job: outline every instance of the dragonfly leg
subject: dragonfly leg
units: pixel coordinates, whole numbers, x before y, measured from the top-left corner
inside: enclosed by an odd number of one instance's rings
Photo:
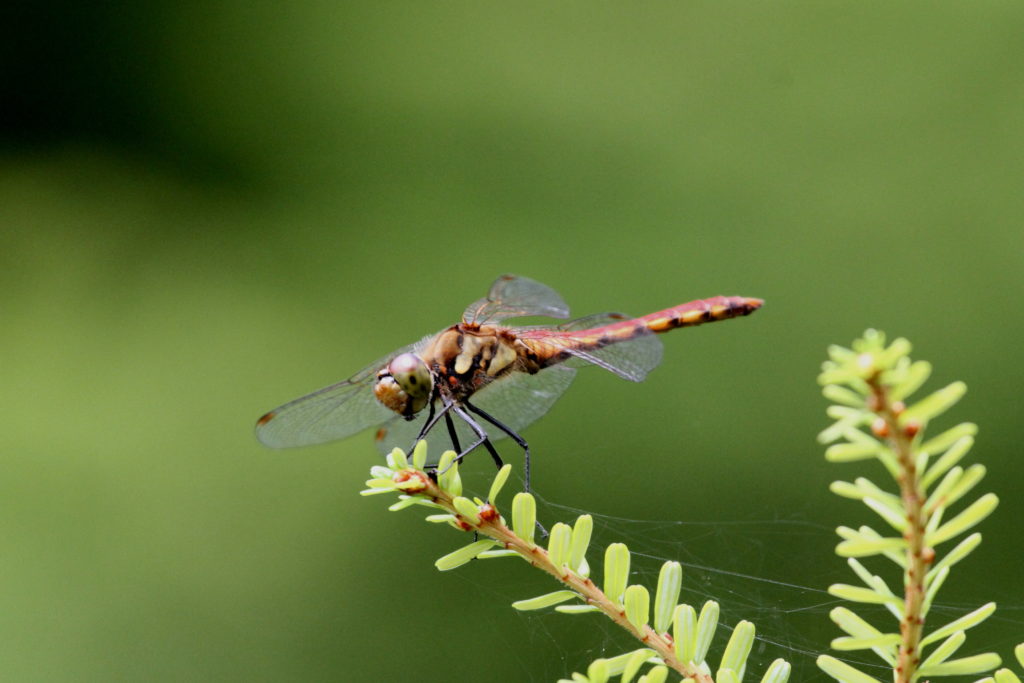
[[[501,430],[516,442],[524,451],[524,486],[525,492],[530,493],[530,453],[528,444],[523,438],[510,428],[486,412],[465,401],[463,403],[469,411],[479,416]],[[499,468],[502,466],[488,438],[484,443],[492,453]],[[536,525],[542,537],[548,537],[548,530],[537,520]],[[471,425],[475,424],[474,420]]]
[[[464,404],[468,410],[482,418],[502,431],[517,443],[524,451],[524,487],[526,492],[530,492],[530,452],[528,443],[520,435],[491,415],[466,401]]]
[[[462,451],[450,412],[446,412],[444,416],[449,435],[454,449],[457,453]]]
[[[453,464],[462,460],[466,455],[477,447],[483,445],[491,455],[498,469],[503,468],[503,463],[485,430],[464,410],[459,406],[452,404],[452,412],[462,419],[474,432],[478,438],[474,443],[464,450],[454,459]],[[529,447],[523,439],[509,428],[485,412],[463,401],[466,408],[487,420],[503,431],[516,441],[524,449],[526,456],[526,491],[529,492]],[[548,533],[545,527],[537,520],[537,527],[543,537],[547,537]]]
[[[446,417],[450,422],[450,417],[447,412],[454,406],[450,403],[446,403],[440,412],[436,412],[434,402],[431,402],[430,409],[427,420],[416,438],[409,451],[411,453],[416,444],[425,437],[427,433],[433,429],[433,428],[442,417]]]
[[[417,442],[423,438],[429,429],[433,426],[436,407],[435,402],[431,401],[427,418],[416,439]]]
[[[504,464],[496,450],[492,444],[486,431],[468,414],[458,405],[452,404],[451,411],[463,420],[474,432],[478,438],[471,444],[457,455],[454,462],[459,462],[469,453],[482,444],[486,448],[497,466],[500,469]]]

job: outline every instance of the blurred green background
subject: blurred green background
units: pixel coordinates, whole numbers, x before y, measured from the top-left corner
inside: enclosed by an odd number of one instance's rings
[[[641,386],[592,370],[527,434],[534,451],[534,481],[552,522],[584,510],[599,515],[597,544],[626,539],[652,556],[642,575],[667,558],[756,578],[687,568],[688,600],[721,599],[729,624],[748,617],[758,623],[757,668],[779,655],[795,663],[794,680],[822,680],[812,661],[835,635],[824,587],[853,577],[833,552],[833,526],[872,521],[865,509],[828,493],[831,479],[880,474],[870,467],[827,465],[813,436],[828,423],[814,378],[828,343],[847,343],[869,325],[906,337],[937,367],[931,387],[962,378],[971,391],[947,422],[972,419],[982,427],[975,452],[1003,504],[982,528],[987,542],[947,582],[941,613],[950,618],[993,598],[1004,608],[964,649],[1009,651],[1024,630],[1020,424],[1024,174],[1024,7],[1017,3],[444,3],[220,3],[40,3],[10,11],[3,30],[0,130],[0,521],[4,556],[0,596],[0,678],[13,681],[204,680],[550,681],[629,645],[596,619],[516,614],[507,603],[552,589],[518,562],[480,563],[441,575],[432,562],[465,539],[356,494],[377,458],[370,434],[302,451],[269,452],[251,435],[254,418],[280,402],[347,376],[379,355],[450,323],[503,272],[526,274],[558,289],[579,315],[613,309],[640,314],[716,293],[764,297],[767,307],[752,318],[667,335],[664,364]],[[482,488],[493,472],[488,457],[470,459],[465,477]]]

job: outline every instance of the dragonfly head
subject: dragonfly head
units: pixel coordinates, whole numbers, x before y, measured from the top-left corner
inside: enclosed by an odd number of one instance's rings
[[[382,404],[399,414],[409,419],[426,407],[433,390],[433,377],[427,365],[418,355],[411,353],[404,353],[397,356],[378,372],[374,390],[375,395]]]

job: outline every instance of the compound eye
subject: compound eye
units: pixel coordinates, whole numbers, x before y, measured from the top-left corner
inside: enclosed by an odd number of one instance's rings
[[[432,378],[426,363],[419,357],[412,353],[403,353],[393,359],[388,367],[388,371],[404,392],[414,399],[428,396],[432,388]]]

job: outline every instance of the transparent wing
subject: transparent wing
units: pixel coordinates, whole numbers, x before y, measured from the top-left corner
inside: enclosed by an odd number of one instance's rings
[[[524,339],[535,339],[555,349],[562,350],[574,356],[564,363],[570,367],[581,367],[589,364],[601,367],[625,379],[636,382],[642,381],[661,361],[663,349],[661,342],[651,331],[644,328],[630,330],[631,338],[615,341],[597,349],[581,340],[586,337],[600,337],[604,328],[628,321],[632,317],[619,313],[604,313],[584,317],[554,328],[525,329],[517,334]],[[564,334],[570,331],[577,334]]]
[[[284,404],[261,417],[257,422],[256,436],[264,444],[273,448],[284,448],[314,445],[344,438],[386,421],[396,414],[376,400],[372,387],[377,371],[396,355],[415,349],[420,344],[413,344],[398,350],[363,369],[350,378]]]
[[[546,413],[572,382],[576,372],[573,368],[562,365],[545,369],[533,375],[518,372],[502,377],[479,391],[470,399],[471,403],[496,418],[514,431],[519,433]],[[396,447],[406,450],[410,447],[425,422],[428,411],[422,411],[414,421],[406,421],[399,417],[390,421],[378,434],[378,446],[385,453]],[[442,451],[451,447],[446,426],[441,419],[433,429],[428,439],[432,445],[431,452],[435,460]],[[464,448],[477,439],[474,433],[458,416],[453,416],[460,445]],[[493,442],[507,437],[505,433],[481,419],[476,420],[487,432]]]
[[[563,319],[569,316],[569,308],[560,295],[547,286],[528,278],[512,275],[502,275],[492,285],[487,297],[479,300],[468,306],[463,315],[463,320],[470,323],[495,322],[510,318],[529,316],[542,316]]]
[[[504,377],[481,390],[470,400],[473,404],[502,422],[516,432],[520,432],[548,412],[553,405],[570,385],[576,373],[575,368],[554,366],[532,375],[524,372],[517,372]]]

